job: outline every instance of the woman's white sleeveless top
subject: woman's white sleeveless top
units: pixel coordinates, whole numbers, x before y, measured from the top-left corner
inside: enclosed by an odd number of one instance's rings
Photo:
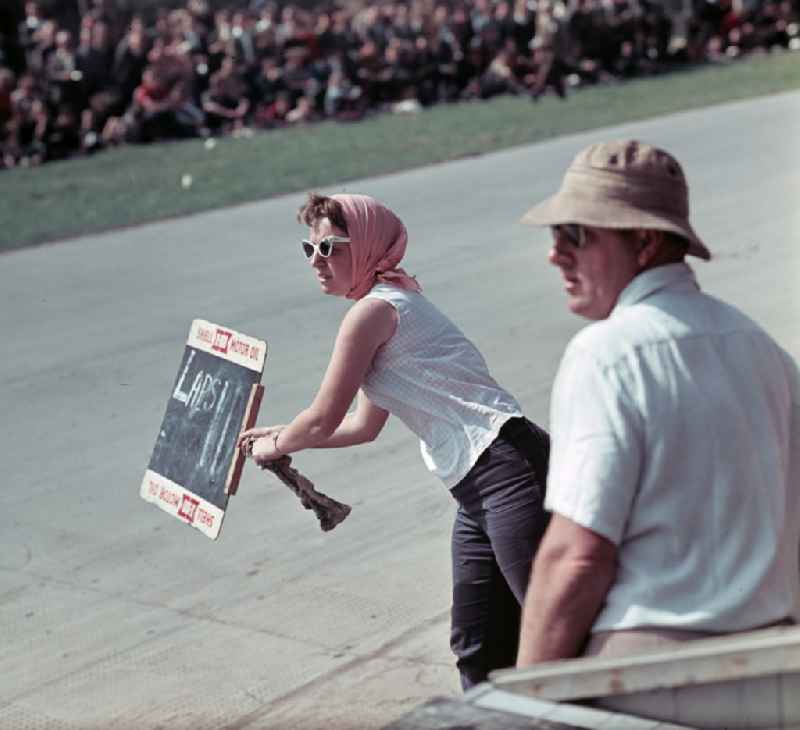
[[[492,443],[506,420],[523,414],[517,401],[490,376],[485,360],[477,349],[452,322],[421,294],[385,284],[378,284],[365,296],[389,302],[397,311],[398,321],[395,333],[377,352],[362,384],[362,389],[372,403],[398,417],[419,438],[422,456],[428,469],[443,480],[446,487],[452,488],[465,476],[485,449]]]

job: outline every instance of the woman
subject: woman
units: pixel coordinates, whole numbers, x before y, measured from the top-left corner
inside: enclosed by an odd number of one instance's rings
[[[311,196],[299,212],[298,220],[310,226],[310,236],[301,244],[324,293],[355,300],[343,320],[324,379],[312,403],[287,425],[251,429],[240,435],[239,446],[261,464],[307,448],[343,447],[375,440],[392,412],[420,438],[422,456],[429,470],[441,478],[459,504],[452,537],[452,560],[454,580],[451,640],[464,690],[484,680],[490,670],[515,664],[519,616],[533,556],[547,522],[543,501],[549,449],[548,435],[525,419],[516,400],[491,378],[483,358],[471,342],[422,295],[417,281],[398,266],[407,244],[406,228],[394,213],[370,197],[359,195]],[[354,412],[347,413],[354,397],[358,400]]]

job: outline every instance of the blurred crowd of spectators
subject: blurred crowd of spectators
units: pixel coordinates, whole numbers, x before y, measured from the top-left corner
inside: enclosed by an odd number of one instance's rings
[[[664,72],[678,64],[727,59],[758,50],[799,47],[800,0],[672,0],[683,12],[667,12],[664,0],[375,0],[361,6],[353,3],[311,9],[272,0],[232,0],[228,9],[213,9],[208,0],[188,0],[183,8],[123,17],[111,0],[82,0],[83,12],[70,19],[44,13],[38,2],[26,1],[24,17],[15,30],[0,33],[0,167],[31,165],[123,143],[242,133],[326,119],[356,120],[376,110],[407,111],[438,103],[508,94],[526,95],[534,101],[549,89],[563,98],[571,87]]]

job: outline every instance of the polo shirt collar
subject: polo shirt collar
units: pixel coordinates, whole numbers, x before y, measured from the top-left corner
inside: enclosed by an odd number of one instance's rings
[[[689,292],[700,290],[692,269],[685,263],[676,263],[661,266],[645,271],[636,276],[619,295],[615,308],[631,306],[664,289]]]

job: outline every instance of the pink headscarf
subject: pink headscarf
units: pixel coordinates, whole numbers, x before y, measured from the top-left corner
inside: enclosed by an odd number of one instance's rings
[[[370,291],[376,283],[383,282],[419,293],[421,288],[416,279],[397,266],[404,255],[407,243],[407,234],[405,226],[393,212],[371,197],[363,195],[338,194],[330,196],[342,206],[349,236],[353,268],[352,287],[346,298],[358,300]]]

